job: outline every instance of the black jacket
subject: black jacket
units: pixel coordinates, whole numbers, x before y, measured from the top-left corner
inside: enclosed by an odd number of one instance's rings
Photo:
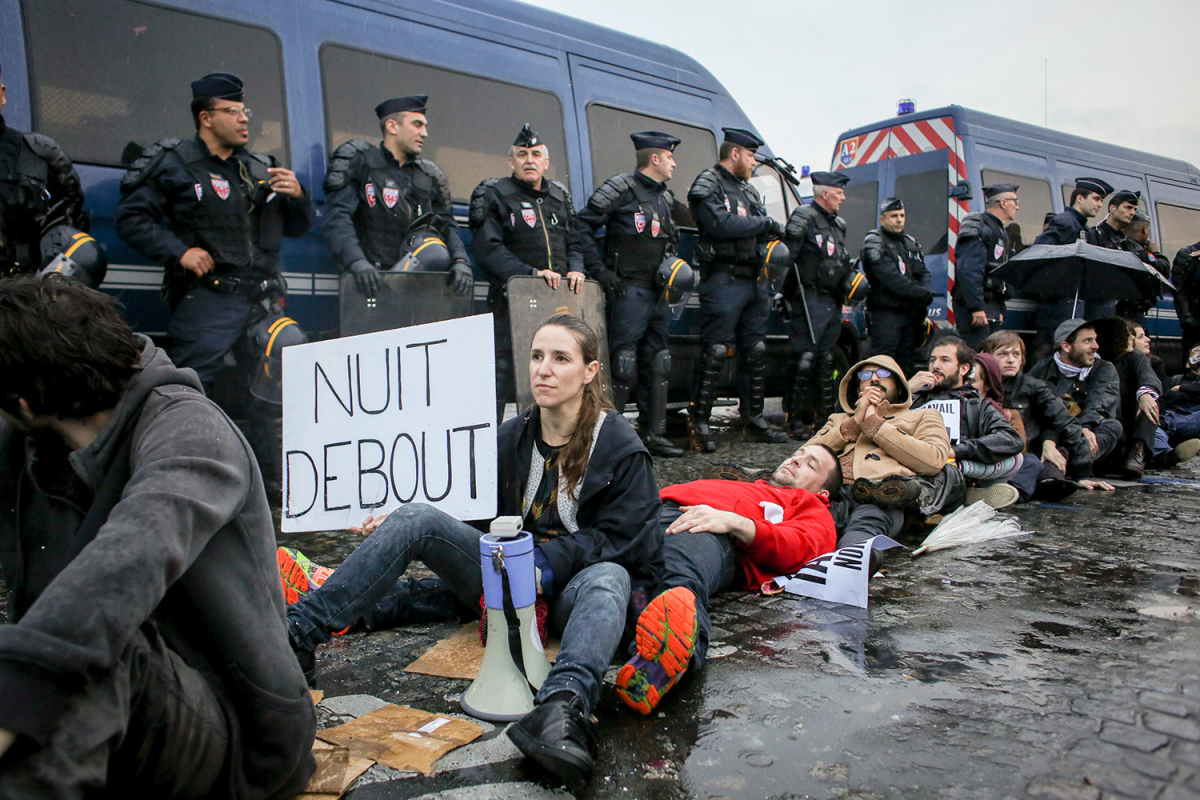
[[[284,603],[275,556],[274,527],[254,456],[238,429],[203,392],[194,372],[178,368],[144,336],[141,365],[101,433],[89,447],[68,453],[57,436],[27,436],[0,422],[0,561],[10,593],[10,624],[0,625],[0,718],[5,726],[42,743],[55,729],[68,703],[91,676],[114,666],[141,625],[154,623],[170,647],[208,675],[239,744],[228,763],[228,798],[287,798],[302,790],[315,767],[311,749],[316,726],[314,710],[301,669],[287,641]]]
[[[1003,303],[1005,298],[993,280],[990,288],[988,279],[991,272],[1006,262],[1011,254],[1008,234],[1002,222],[990,212],[979,212],[968,215],[961,223],[956,246],[955,281],[952,294],[955,301],[965,306],[968,313],[987,310],[987,303]]]
[[[1189,371],[1183,374],[1172,376],[1167,383],[1167,389],[1160,399],[1160,406],[1163,411],[1170,410],[1185,412],[1200,410],[1200,376],[1193,372]]]
[[[1174,302],[1179,319],[1182,324],[1193,326],[1200,322],[1197,318],[1200,313],[1200,257],[1193,257],[1191,253],[1200,251],[1200,242],[1180,248],[1175,257],[1170,270],[1170,278],[1175,287]]]
[[[930,287],[930,276],[925,264],[921,244],[909,234],[894,234],[874,228],[866,235],[860,256],[864,272],[871,287],[867,300],[868,307],[874,310],[909,311],[914,317],[923,318],[933,297]]]
[[[678,237],[675,219],[687,213],[686,206],[678,202],[665,183],[654,180],[643,172],[638,171],[630,175],[617,175],[610,178],[597,188],[576,218],[579,225],[580,239],[588,274],[595,276],[606,270],[615,272],[629,285],[653,288],[654,273],[663,260],[677,251]],[[605,232],[603,257],[598,247],[596,237],[603,228]]]
[[[592,454],[578,496],[577,531],[552,538],[538,546],[553,570],[556,593],[562,590],[571,578],[586,567],[602,562],[614,562],[628,570],[633,586],[649,587],[657,583],[663,568],[663,535],[658,523],[661,503],[648,452],[634,430],[619,413],[609,411]],[[498,431],[498,460],[501,465],[498,515],[524,516],[522,507],[533,449],[540,428],[535,407],[504,423]]]
[[[1133,349],[1118,357],[1115,362],[1120,388],[1120,419],[1127,428],[1131,427],[1138,413],[1137,392],[1143,387],[1152,390],[1161,398],[1163,391],[1162,383],[1153,368],[1148,356],[1139,350]]]
[[[1012,378],[1005,378],[1003,384],[1004,399],[1003,405],[1020,413],[1025,429],[1029,452],[1040,458],[1044,441],[1052,441],[1067,449],[1069,470],[1073,476],[1082,477],[1091,475],[1093,457],[1079,421],[1068,413],[1066,406],[1046,382],[1022,371]]]
[[[960,436],[959,441],[951,444],[957,461],[971,461],[983,464],[993,464],[1020,453],[1026,446],[1020,435],[989,400],[979,397],[975,389],[965,385],[956,389],[915,392],[912,408],[920,408],[932,400],[957,400],[961,401]]]
[[[1079,239],[1081,234],[1087,232],[1087,218],[1073,208],[1069,207],[1052,218],[1050,224],[1034,239],[1034,244],[1064,245],[1073,243]]]
[[[1046,382],[1057,397],[1061,398],[1069,413],[1076,417],[1084,428],[1093,429],[1104,419],[1119,420],[1121,404],[1120,393],[1120,382],[1116,367],[1111,363],[1097,358],[1086,380],[1068,377],[1059,370],[1052,355],[1035,364],[1030,371],[1031,375]]]

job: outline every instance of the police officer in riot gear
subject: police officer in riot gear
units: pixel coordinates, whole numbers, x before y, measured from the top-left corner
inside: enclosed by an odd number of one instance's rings
[[[789,335],[792,358],[786,413],[789,436],[803,440],[811,436],[813,423],[818,423],[835,410],[836,392],[839,379],[835,374],[833,351],[840,335],[844,280],[853,267],[845,245],[846,223],[837,213],[845,197],[844,187],[851,179],[841,172],[818,172],[810,174],[815,195],[811,204],[799,206],[789,215],[784,239],[795,259],[794,267],[785,280],[782,294],[790,312]]]
[[[916,373],[918,352],[924,338],[926,310],[934,297],[920,242],[905,232],[906,212],[901,198],[890,197],[880,206],[879,227],[866,234],[860,257],[864,271],[871,285],[871,292],[867,300],[870,321],[871,353],[892,356],[907,374]]]
[[[389,269],[414,249],[410,232],[414,223],[432,220],[434,229],[450,253],[450,271],[455,293],[464,296],[473,290],[473,277],[453,214],[449,183],[443,172],[431,161],[419,157],[427,136],[426,95],[414,95],[383,100],[375,109],[384,139],[376,146],[358,138],[344,143],[332,152],[324,183],[326,197],[322,235],[341,270],[354,274],[357,291],[366,296],[375,296],[379,287],[378,270]]]
[[[724,139],[719,151],[719,164],[698,174],[688,193],[689,205],[699,231],[697,250],[702,280],[699,288],[701,317],[700,354],[688,410],[693,448],[707,453],[716,451],[709,421],[719,379],[731,346],[735,345],[738,358],[737,383],[742,420],[747,430],[764,442],[787,442],[787,435],[764,420],[766,356],[765,337],[771,299],[768,281],[762,276],[765,244],[783,233],[780,223],[768,216],[760,195],[748,182],[756,165],[755,152],[765,143],[750,131],[723,127]]]
[[[666,185],[675,170],[674,151],[681,140],[664,132],[648,131],[630,134],[636,151],[636,172],[614,176],[600,185],[577,216],[588,273],[603,285],[612,299],[609,334],[615,404],[622,410],[635,386],[643,439],[649,451],[657,457],[680,457],[685,452],[665,437],[667,393],[671,359],[668,343],[669,312],[664,291],[656,286],[656,270],[676,252],[678,236],[673,216],[680,205]],[[605,257],[601,260],[594,236],[603,228],[605,232]]]
[[[21,132],[8,127],[0,114],[0,277],[37,271],[44,265],[40,248],[41,239],[55,226],[67,225],[84,231],[88,230],[89,216],[83,209],[84,198],[79,179],[69,158],[53,139],[42,134]],[[0,81],[0,111],[6,103],[6,87]]]
[[[1015,217],[1018,207],[1017,184],[994,184],[984,187],[985,211],[968,214],[961,222],[956,245],[955,279],[952,296],[956,327],[961,337],[975,350],[981,349],[983,341],[994,331],[1001,328],[1008,288],[991,274],[1010,259],[1010,242],[1005,228]]]
[[[581,246],[575,231],[574,214],[570,193],[561,183],[543,177],[550,162],[549,149],[527,123],[518,134],[510,150],[511,177],[486,179],[473,191],[470,202],[469,224],[473,232],[472,253],[489,280],[488,304],[494,316],[498,418],[502,417],[504,405],[515,400],[515,380],[506,283],[511,276],[536,275],[544,278],[549,286],[557,290],[565,277],[567,289],[582,292],[585,276]]]
[[[308,195],[291,170],[277,166],[273,157],[247,151],[249,111],[243,104],[243,84],[236,75],[214,72],[192,83],[192,113],[197,132],[193,140],[165,139],[149,147],[123,177],[114,221],[117,234],[141,254],[165,265],[163,296],[173,312],[167,329],[172,341],[168,352],[176,365],[194,369],[210,394],[228,352],[233,351],[245,384],[247,435],[258,460],[269,498],[280,499],[280,406],[249,396],[250,381],[264,354],[254,351],[246,332],[254,323],[277,308],[287,289],[276,264],[283,236],[301,237],[313,224],[314,210]]]

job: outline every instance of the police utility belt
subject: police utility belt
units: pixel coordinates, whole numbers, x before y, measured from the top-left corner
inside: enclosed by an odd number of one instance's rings
[[[222,294],[241,295],[257,298],[279,294],[286,294],[286,282],[281,275],[276,274],[264,279],[244,278],[229,276],[205,275],[198,279],[199,284]]]
[[[761,263],[747,264],[716,262],[710,262],[701,266],[706,276],[724,273],[729,273],[733,278],[756,280],[761,273],[762,267]]]

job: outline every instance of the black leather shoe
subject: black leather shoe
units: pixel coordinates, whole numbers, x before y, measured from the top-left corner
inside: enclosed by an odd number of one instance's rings
[[[1125,461],[1122,467],[1122,476],[1127,479],[1137,481],[1143,477],[1145,470],[1145,444],[1141,441],[1135,441],[1130,447]]]
[[[742,417],[742,421],[746,431],[762,442],[769,443],[783,443],[789,441],[788,434],[777,428],[772,427],[762,416],[758,415],[753,417]]]
[[[1037,482],[1033,498],[1040,501],[1055,502],[1065,499],[1077,491],[1078,487],[1076,483],[1064,478],[1047,478]]]
[[[674,458],[683,456],[685,451],[663,436],[653,433],[647,432],[642,437],[645,445],[651,454],[656,457],[669,458]]]
[[[522,753],[565,784],[570,792],[578,795],[585,787],[593,775],[594,757],[597,749],[594,728],[582,698],[574,693],[563,691],[552,695],[508,729],[507,734],[514,744]]]
[[[792,439],[799,441],[806,441],[812,437],[814,431],[812,426],[802,420],[794,418],[789,418],[785,425],[785,429],[788,436]]]
[[[922,487],[919,481],[912,478],[897,476],[878,481],[862,478],[856,479],[852,487],[853,499],[858,503],[868,503],[885,508],[908,509],[916,510],[919,506]]]
[[[702,423],[698,422],[689,422],[689,438],[693,449],[697,452],[706,452],[710,453],[716,451],[716,444],[710,428],[707,422]]]

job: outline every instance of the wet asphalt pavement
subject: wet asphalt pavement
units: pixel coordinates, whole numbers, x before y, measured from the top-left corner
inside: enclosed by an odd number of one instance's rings
[[[1200,560],[1194,537],[1200,515],[1200,467],[1184,466],[1111,493],[1079,493],[1060,504],[1032,504],[1015,510],[1028,535],[913,558],[895,550],[872,583],[867,611],[784,595],[723,594],[713,605],[714,640],[706,672],[677,687],[649,719],[630,713],[608,689],[597,711],[601,742],[596,776],[582,798],[1200,798]],[[359,712],[334,696],[363,694],[436,712],[459,713],[457,698],[468,682],[402,673],[402,667],[458,626],[444,623],[342,637],[318,652],[323,721],[332,725]],[[566,793],[526,769],[500,729],[486,725],[483,739],[444,758],[433,777],[406,775],[376,766],[350,795],[355,800],[383,798],[561,797]],[[774,467],[794,446],[747,443],[732,426],[721,432],[717,454],[656,462],[660,486],[706,476],[711,464],[726,460],[750,468]],[[335,562],[354,546],[352,535],[305,534],[290,539],[317,561]],[[902,541],[915,546],[922,532]]]

